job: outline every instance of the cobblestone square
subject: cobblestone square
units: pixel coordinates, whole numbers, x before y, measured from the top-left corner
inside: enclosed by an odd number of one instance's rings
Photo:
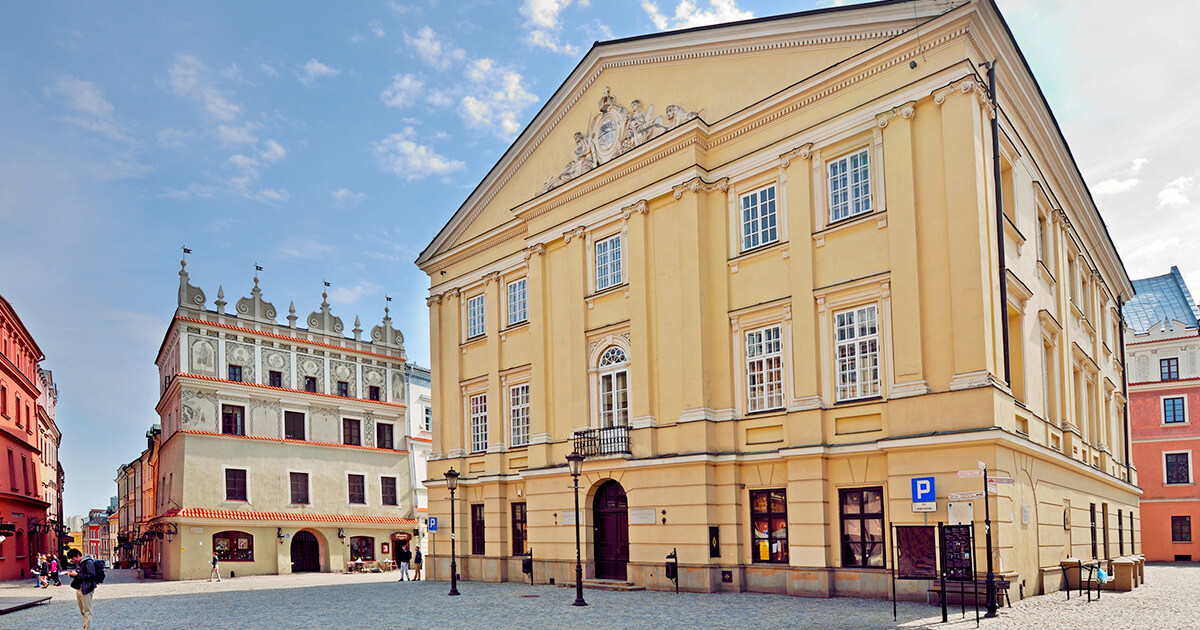
[[[824,600],[749,593],[715,594],[586,591],[587,608],[572,608],[573,588],[468,582],[461,583],[461,597],[448,597],[446,582],[396,582],[395,573],[359,575],[315,574],[227,579],[219,583],[139,581],[130,571],[113,571],[95,598],[96,628],[105,629],[390,628],[794,628],[973,628],[974,618],[952,614],[949,624],[941,624],[937,607],[907,602],[899,603],[899,621],[893,622],[890,601],[839,598]],[[1098,602],[1075,597],[1068,601],[1062,593],[1030,598],[1003,609],[1000,618],[982,621],[986,630],[1041,628],[1117,629],[1126,628],[1196,628],[1195,594],[1200,586],[1200,565],[1147,566],[1147,583],[1132,593],[1105,593]],[[0,628],[74,628],[81,624],[72,589],[65,586],[42,591],[54,598],[45,605],[0,616]],[[29,586],[10,583],[0,587],[0,596],[39,593]]]

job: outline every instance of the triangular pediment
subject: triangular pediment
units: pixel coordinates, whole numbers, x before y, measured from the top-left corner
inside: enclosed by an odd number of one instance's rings
[[[552,195],[578,179],[641,148],[671,141],[673,131],[698,118],[705,125],[716,123],[813,76],[964,3],[960,0],[918,0],[828,9],[598,43],[588,53],[416,261],[426,271],[433,260],[469,242],[499,234],[515,221],[513,210],[541,196]]]

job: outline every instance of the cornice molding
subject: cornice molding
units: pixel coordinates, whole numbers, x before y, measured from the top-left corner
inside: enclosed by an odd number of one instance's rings
[[[879,128],[886,128],[891,120],[898,117],[906,120],[914,118],[916,101],[910,101],[876,116],[876,123]]]
[[[622,218],[628,220],[634,213],[643,214],[648,213],[648,204],[646,200],[642,199],[628,206],[622,207],[621,214]]]
[[[710,183],[704,181],[701,177],[697,176],[690,179],[681,184],[677,185],[672,188],[673,197],[680,200],[685,192],[694,192],[694,193],[719,191],[726,192],[729,188],[729,181],[727,177],[723,177],[715,182]]]
[[[790,164],[791,160],[798,157],[802,160],[808,160],[812,154],[813,142],[808,142],[779,156],[781,164],[786,169]]]

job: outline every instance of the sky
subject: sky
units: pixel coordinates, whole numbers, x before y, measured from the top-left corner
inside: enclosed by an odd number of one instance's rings
[[[293,300],[301,317],[318,307],[327,280],[333,312],[350,324],[358,314],[367,330],[382,318],[386,295],[412,361],[428,366],[427,279],[412,262],[595,41],[828,6],[830,0],[786,2],[743,0],[382,0],[339,4],[291,1],[126,2],[5,2],[0,7],[0,286],[42,348],[60,390],[58,413],[68,515],[107,505],[118,468],[143,450],[158,394],[154,358],[175,308],[181,246],[190,248],[188,271],[212,301],[221,285],[230,304],[248,293],[258,264],[265,298],[283,312]],[[999,4],[1052,106],[1132,278],[1163,274],[1177,264],[1195,293],[1199,289],[1200,119],[1192,110],[1200,95],[1192,60],[1200,57],[1200,40],[1174,25],[1200,24],[1200,3],[1167,0],[1141,4],[1135,12],[1115,0],[1000,0]]]

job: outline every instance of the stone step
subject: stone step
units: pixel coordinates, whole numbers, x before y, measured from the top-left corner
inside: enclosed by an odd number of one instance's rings
[[[640,586],[628,581],[601,579],[584,579],[583,585],[585,589],[613,591],[622,591],[626,592],[646,590],[644,586]],[[559,583],[557,586],[567,588],[574,588],[575,584],[573,581],[568,583]]]

